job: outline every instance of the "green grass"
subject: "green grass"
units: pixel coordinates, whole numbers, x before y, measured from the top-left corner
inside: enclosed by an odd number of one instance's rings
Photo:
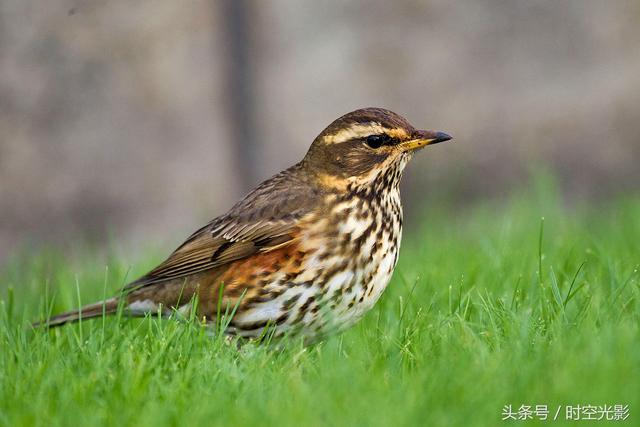
[[[640,198],[621,197],[599,205],[563,206],[556,195],[537,195],[515,196],[508,202],[460,208],[431,208],[408,218],[414,230],[405,234],[399,266],[381,302],[357,325],[346,333],[305,349],[299,341],[288,342],[284,349],[248,344],[239,351],[195,324],[149,318],[136,320],[111,318],[88,321],[47,332],[27,329],[28,322],[49,309],[55,312],[77,306],[78,294],[85,303],[115,292],[127,277],[136,276],[161,259],[161,255],[128,261],[90,251],[67,262],[53,252],[14,257],[0,277],[0,425],[112,425],[162,426],[167,425],[393,425],[474,426],[564,424],[564,406],[557,421],[501,421],[504,405],[548,405],[551,418],[559,405],[629,405],[629,419],[613,425],[640,425]]]

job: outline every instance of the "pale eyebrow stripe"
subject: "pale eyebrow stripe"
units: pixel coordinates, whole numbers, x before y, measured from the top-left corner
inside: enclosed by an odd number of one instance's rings
[[[388,130],[379,123],[374,122],[365,125],[359,124],[355,124],[332,135],[328,135],[324,137],[324,142],[328,144],[337,144],[356,138],[360,138],[368,135],[385,133]]]
[[[401,128],[395,128],[391,129],[383,127],[380,123],[374,122],[366,125],[360,124],[355,124],[332,135],[328,135],[324,137],[324,142],[328,144],[338,144],[356,138],[377,134],[386,134],[392,137],[397,138],[402,140],[408,138],[407,132]]]

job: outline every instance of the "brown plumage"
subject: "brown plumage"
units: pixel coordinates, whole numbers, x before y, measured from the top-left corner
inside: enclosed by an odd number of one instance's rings
[[[161,312],[168,314],[176,310],[186,315],[195,307],[197,317],[213,322],[221,313],[236,312],[224,332],[228,334],[255,337],[271,328],[276,336],[297,332],[312,340],[350,326],[373,306],[387,285],[397,261],[402,227],[402,211],[399,192],[399,182],[404,168],[414,152],[427,145],[448,140],[449,136],[441,132],[415,130],[405,119],[390,111],[378,108],[366,108],[349,113],[334,121],[315,139],[303,160],[262,183],[228,211],[194,233],[161,264],[142,277],[126,286],[120,296],[48,319],[45,324],[55,326],[82,318],[96,317],[115,312],[120,304],[125,314],[136,315]]]

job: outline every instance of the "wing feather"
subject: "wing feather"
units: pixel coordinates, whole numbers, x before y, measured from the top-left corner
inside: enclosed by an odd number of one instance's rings
[[[144,276],[124,288],[128,290],[143,287],[221,267],[233,262],[250,256],[261,251],[267,251],[292,243],[298,234],[300,222],[318,207],[321,195],[310,186],[301,173],[302,164],[298,164],[264,182],[239,202],[226,214],[215,219],[194,233],[162,263]]]
[[[235,227],[229,224],[217,232],[210,228],[205,228],[198,231],[197,235],[193,235],[182,245],[171,254],[164,262],[141,278],[128,285],[126,289],[137,288],[172,279],[180,278],[215,268],[252,255],[260,251],[267,251],[276,247],[281,247],[293,241],[298,233],[297,221],[286,221],[268,222],[264,221],[257,224],[243,224]],[[219,234],[223,229],[225,234]]]

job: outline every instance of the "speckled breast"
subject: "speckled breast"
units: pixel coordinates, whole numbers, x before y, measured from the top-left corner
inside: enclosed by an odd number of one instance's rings
[[[377,198],[357,198],[344,201],[337,204],[331,217],[337,231],[337,244],[329,242],[327,251],[337,263],[342,258],[346,267],[341,278],[336,275],[324,280],[330,309],[327,316],[328,329],[342,330],[352,325],[372,308],[384,291],[390,280],[397,262],[401,239],[402,213],[398,191],[390,191]]]
[[[398,258],[401,237],[402,215],[399,192],[396,186],[387,192],[355,194],[344,196],[328,195],[325,201],[328,211],[320,217],[309,218],[309,226],[304,229],[294,248],[289,248],[289,256],[297,258],[277,275],[270,278],[271,283],[267,287],[273,298],[267,299],[236,315],[227,333],[249,336],[258,336],[265,331],[254,326],[266,323],[274,328],[276,336],[292,333],[305,335],[308,339],[315,339],[333,332],[338,332],[352,325],[374,306],[389,282]]]

